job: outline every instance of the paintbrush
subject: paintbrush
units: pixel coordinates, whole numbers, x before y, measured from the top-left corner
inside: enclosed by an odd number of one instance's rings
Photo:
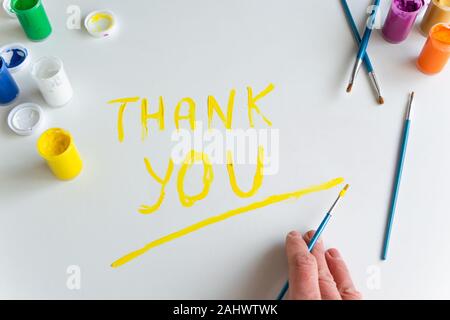
[[[363,62],[363,57],[366,52],[368,45],[372,32],[374,23],[379,6],[381,0],[375,0],[372,7],[373,9],[369,19],[366,24],[366,26],[359,48],[353,68],[351,76],[350,81],[347,88],[347,92],[351,92],[354,83],[357,75]]]
[[[338,203],[345,195],[349,188],[349,187],[348,183],[342,190],[339,194],[337,198],[334,202],[322,221],[320,225],[314,234],[308,245],[308,249],[310,253],[311,252],[316,244],[332,216],[333,211]],[[282,300],[284,297],[289,288],[289,282],[286,282],[286,283],[280,292],[277,298],[277,300]]]
[[[382,256],[382,260],[386,260],[389,246],[390,239],[393,223],[396,207],[402,174],[406,153],[408,141],[410,125],[411,121],[411,112],[412,106],[414,99],[414,92],[412,92],[410,96],[408,105],[407,109],[405,122],[401,144],[400,154],[398,160],[397,169],[396,173],[394,186],[392,190],[391,204],[387,223]]]
[[[369,76],[374,86],[378,96],[378,104],[384,104],[384,99],[381,93],[381,91],[374,69],[367,51],[363,55],[363,62],[367,70]],[[348,22],[350,26],[355,40],[359,46],[361,42],[361,38],[354,20],[346,0],[341,0],[342,5]]]

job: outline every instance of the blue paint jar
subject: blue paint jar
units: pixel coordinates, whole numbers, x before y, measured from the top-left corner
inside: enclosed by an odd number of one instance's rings
[[[0,104],[9,104],[17,98],[19,94],[19,89],[15,81],[11,75],[4,60],[0,56]]]

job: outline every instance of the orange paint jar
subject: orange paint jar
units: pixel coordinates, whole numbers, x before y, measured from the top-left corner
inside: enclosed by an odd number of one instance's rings
[[[439,23],[450,23],[450,0],[431,0],[429,4],[428,8],[423,18],[420,28],[424,36],[428,36],[429,32],[433,26]]]
[[[429,34],[428,38],[422,51],[417,61],[417,68],[422,72],[426,74],[431,75],[438,73],[442,71],[450,57],[450,24],[445,23],[441,23],[432,27]]]

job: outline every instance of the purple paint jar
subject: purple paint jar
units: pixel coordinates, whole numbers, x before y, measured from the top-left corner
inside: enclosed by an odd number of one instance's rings
[[[411,30],[420,11],[425,5],[424,0],[393,0],[389,12],[382,30],[383,37],[387,41],[394,44],[399,43],[406,39]]]

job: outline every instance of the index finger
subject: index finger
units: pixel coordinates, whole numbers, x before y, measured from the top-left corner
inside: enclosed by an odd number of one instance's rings
[[[286,251],[288,260],[289,276],[289,298],[295,300],[315,300],[321,299],[318,277],[318,269],[316,259],[308,250],[308,248],[302,236],[299,232],[294,231],[289,233],[286,240]]]

